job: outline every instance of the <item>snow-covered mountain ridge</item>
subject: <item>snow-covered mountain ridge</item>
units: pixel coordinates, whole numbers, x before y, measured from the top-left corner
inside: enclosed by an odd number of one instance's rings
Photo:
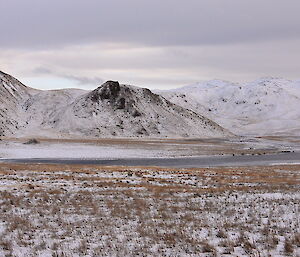
[[[293,81],[276,78],[263,78],[250,83],[239,84],[218,80],[203,82],[181,88],[165,91],[159,91],[158,93],[173,102],[181,106],[192,110],[213,120],[222,126],[237,134],[242,135],[300,135],[300,81]]]
[[[37,90],[28,87],[23,84],[19,81],[13,77],[7,74],[0,71],[0,135],[13,133],[13,131],[18,130],[20,126],[20,123],[22,123],[21,104],[23,100],[28,98],[37,92]]]
[[[202,82],[176,89],[152,92],[147,89],[126,85],[122,85],[117,82],[109,81],[92,91],[74,89],[50,90],[46,91],[33,89],[26,86],[10,75],[0,72],[0,135],[21,137],[25,136],[66,137],[72,136],[87,137],[216,137],[231,136],[230,131],[238,135],[300,135],[300,81],[293,81],[276,78],[264,78],[250,83],[240,84],[217,80]]]
[[[74,89],[52,90],[47,91],[37,90],[27,87],[6,73],[1,73],[0,94],[1,103],[0,124],[0,135],[19,137],[75,137],[217,137],[232,136],[232,134],[214,122],[190,110],[177,105],[156,94],[152,93],[149,89],[120,84],[113,81],[109,81],[92,91]]]

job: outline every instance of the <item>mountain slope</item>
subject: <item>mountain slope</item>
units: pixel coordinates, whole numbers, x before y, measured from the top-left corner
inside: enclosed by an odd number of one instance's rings
[[[300,83],[276,78],[265,78],[246,84],[236,84],[224,81],[215,80],[201,83],[172,90],[158,92],[169,100],[185,108],[188,108],[215,121],[222,126],[237,134],[246,135],[277,135],[281,134],[290,135],[300,135],[300,113],[299,109],[300,103]]]
[[[32,89],[25,86],[20,82],[7,74],[1,73],[0,96],[1,102],[0,125],[0,135],[23,137],[29,136],[56,137],[110,137],[114,136],[121,137],[216,137],[231,136],[232,134],[214,122],[192,111],[172,103],[161,96],[154,94],[150,90],[126,85],[121,85],[117,82],[109,81],[92,91],[74,89],[54,90],[45,91]]]
[[[0,136],[8,134],[12,134],[14,131],[18,130],[23,122],[23,119],[21,103],[25,100],[31,97],[31,95],[35,94],[37,90],[27,87],[19,81],[13,77],[7,74],[0,71],[0,131]]]
[[[64,110],[79,96],[86,93],[88,91],[77,89],[62,89],[60,90],[53,90],[41,91],[27,99],[22,105],[23,114],[26,119],[26,126],[22,127],[19,131],[16,131],[15,135],[20,136],[24,135],[31,136],[44,136],[59,137],[63,135],[58,135],[56,131],[50,121],[63,110]]]

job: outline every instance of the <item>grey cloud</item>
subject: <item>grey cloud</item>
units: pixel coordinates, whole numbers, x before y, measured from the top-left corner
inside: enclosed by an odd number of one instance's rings
[[[35,68],[32,72],[35,74],[43,74],[41,75],[49,74],[53,74],[53,73],[50,69],[43,67],[39,67]]]
[[[269,42],[256,42],[227,45],[184,46],[150,47],[140,47],[117,45],[113,46],[104,44],[86,45],[75,47],[66,47],[62,49],[51,49],[40,51],[32,51],[20,50],[15,53],[11,51],[0,51],[0,67],[20,79],[26,78],[29,83],[32,78],[38,77],[39,81],[35,84],[37,88],[43,79],[46,83],[48,79],[63,78],[70,80],[66,86],[88,88],[92,89],[106,80],[119,80],[120,82],[152,88],[170,88],[195,82],[200,80],[223,79],[238,82],[248,81],[267,76],[278,76],[290,79],[300,79],[298,66],[300,55],[300,40],[289,40],[280,40]]]
[[[60,76],[71,80],[72,80],[76,81],[79,85],[93,85],[98,86],[104,82],[102,78],[96,77],[87,77],[81,76],[67,75],[63,75],[65,76]]]
[[[77,44],[99,42],[127,42],[132,44],[151,45],[192,45],[236,43],[241,42],[277,39],[282,37],[291,38],[300,37],[299,0],[210,0],[188,0],[184,1],[164,0],[100,0],[63,0],[42,1],[34,0],[0,0],[1,11],[0,22],[1,37],[0,42],[0,48],[17,47],[26,48],[44,48],[64,46],[72,44]]]
[[[34,74],[39,75],[51,75],[55,77],[59,77],[71,80],[76,82],[79,86],[92,85],[97,86],[103,83],[104,82],[103,79],[95,76],[89,77],[85,76],[81,76],[66,74],[60,72],[56,72],[48,68],[43,67],[39,67],[32,70],[33,75]]]

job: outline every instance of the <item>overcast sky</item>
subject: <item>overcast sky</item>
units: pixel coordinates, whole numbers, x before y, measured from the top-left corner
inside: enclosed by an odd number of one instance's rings
[[[68,87],[77,87],[91,89],[97,87],[105,80],[113,80],[144,87],[165,89],[181,86],[203,80],[222,79],[237,82],[249,81],[268,76],[300,79],[300,0],[117,0],[0,0],[0,70],[11,74],[30,86],[44,89]]]

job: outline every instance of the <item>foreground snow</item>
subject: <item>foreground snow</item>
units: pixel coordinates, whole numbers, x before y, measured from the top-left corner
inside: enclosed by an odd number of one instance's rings
[[[299,208],[300,200],[299,174],[300,166],[283,166],[251,168],[224,168],[188,170],[178,170],[118,168],[86,166],[30,165],[2,164],[0,175],[0,256],[126,256],[291,256],[298,256],[300,252]]]

